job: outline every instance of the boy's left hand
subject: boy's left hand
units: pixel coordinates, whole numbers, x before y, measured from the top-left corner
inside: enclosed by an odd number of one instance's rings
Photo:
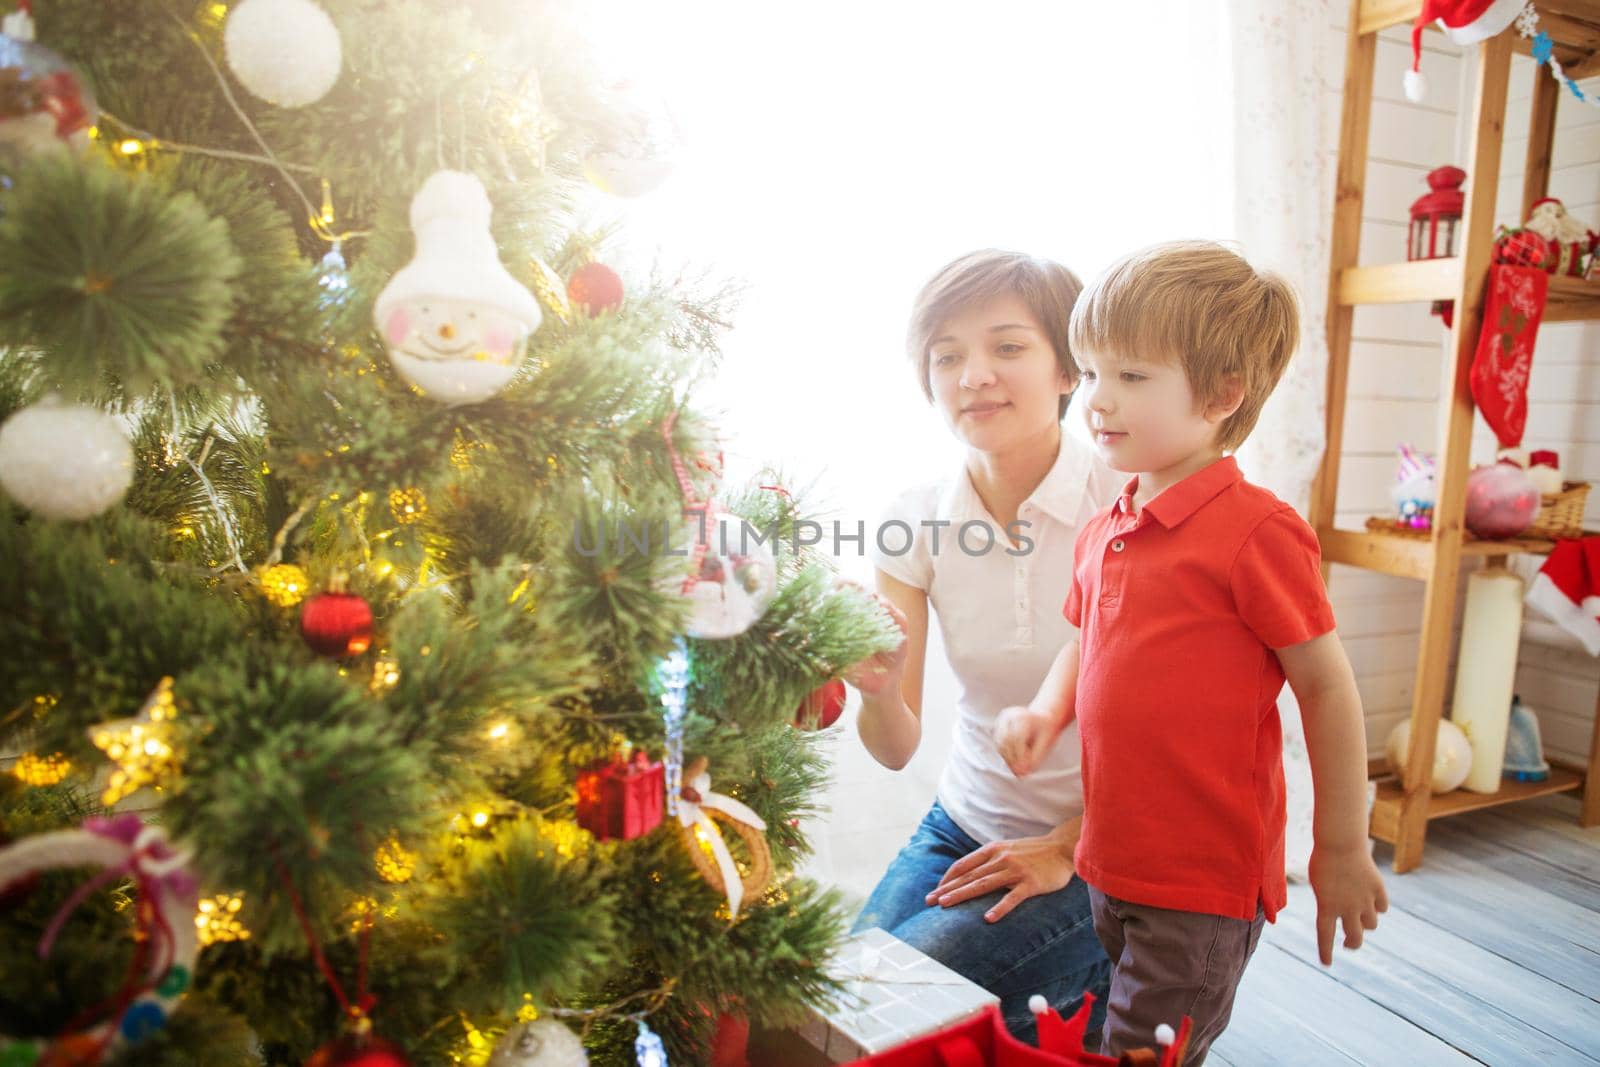
[[[1345,932],[1344,945],[1347,949],[1359,949],[1363,940],[1363,931],[1376,929],[1378,922],[1377,916],[1387,910],[1388,904],[1386,891],[1365,839],[1358,844],[1340,849],[1314,847],[1309,866],[1309,877],[1317,902],[1317,932],[1320,960],[1324,966],[1332,966],[1336,924],[1342,924]]]

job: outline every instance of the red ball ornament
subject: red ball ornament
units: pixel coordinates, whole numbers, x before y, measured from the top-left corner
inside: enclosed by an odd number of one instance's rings
[[[343,658],[360,654],[372,646],[372,609],[361,596],[343,591],[341,582],[336,587],[307,599],[303,605],[300,620],[302,635],[311,648],[323,656]]]
[[[1501,462],[1476,468],[1468,475],[1464,519],[1468,529],[1480,538],[1491,539],[1512,538],[1526,530],[1536,517],[1541,503],[1538,486],[1524,469],[1511,463]]]
[[[577,270],[568,281],[568,295],[571,303],[582,308],[591,318],[607,311],[613,311],[620,307],[624,294],[622,280],[611,268],[599,263],[589,263]]]
[[[846,686],[842,680],[835,679],[815,690],[803,701],[796,713],[794,723],[798,727],[805,729],[825,729],[832,726],[842,714],[847,698]]]
[[[319,1049],[305,1063],[305,1067],[410,1067],[409,1062],[399,1047],[379,1038],[342,1036]]]

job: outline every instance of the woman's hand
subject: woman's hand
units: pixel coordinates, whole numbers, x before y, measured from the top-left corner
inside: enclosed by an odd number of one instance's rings
[[[846,582],[873,598],[882,609],[889,614],[901,632],[901,640],[894,649],[874,654],[849,667],[843,674],[843,680],[867,695],[875,695],[884,691],[901,677],[906,663],[908,620],[900,608],[878,593],[870,592],[856,582]]]
[[[1065,887],[1074,875],[1073,854],[1077,824],[1074,819],[1071,834],[1056,831],[1049,835],[996,842],[984,845],[951,865],[934,891],[927,896],[925,903],[947,907],[1003,889],[1011,890],[984,914],[986,922],[997,922],[1030,897],[1054,892]]]
[[[1025,706],[1014,706],[1003,709],[997,716],[993,733],[998,751],[1014,775],[1019,778],[1029,775],[1041,765],[1059,734],[1048,715]]]

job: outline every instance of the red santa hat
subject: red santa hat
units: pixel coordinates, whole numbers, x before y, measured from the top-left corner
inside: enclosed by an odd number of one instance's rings
[[[1600,655],[1600,535],[1576,540],[1560,540],[1524,594],[1526,602],[1538,608],[1559,625],[1576,636],[1591,655]]]
[[[1449,39],[1460,46],[1474,44],[1494,36],[1508,27],[1527,4],[1527,0],[1425,0],[1412,30],[1413,65],[1404,75],[1404,87],[1407,98],[1413,102],[1420,102],[1426,94],[1426,81],[1420,70],[1422,32],[1429,23],[1437,21]]]

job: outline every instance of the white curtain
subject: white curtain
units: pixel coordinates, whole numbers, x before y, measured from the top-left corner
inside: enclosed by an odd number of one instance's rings
[[[1326,93],[1340,85],[1341,70],[1329,69],[1327,41],[1334,18],[1330,0],[1233,0],[1229,5],[1233,82],[1234,233],[1253,262],[1287,276],[1301,296],[1301,343],[1298,353],[1238,457],[1247,478],[1270,489],[1305,514],[1324,446],[1325,316],[1337,129],[1327,120]],[[1304,881],[1312,845],[1312,783],[1299,707],[1286,686],[1278,704],[1283,727],[1288,808],[1286,863],[1290,876]]]

